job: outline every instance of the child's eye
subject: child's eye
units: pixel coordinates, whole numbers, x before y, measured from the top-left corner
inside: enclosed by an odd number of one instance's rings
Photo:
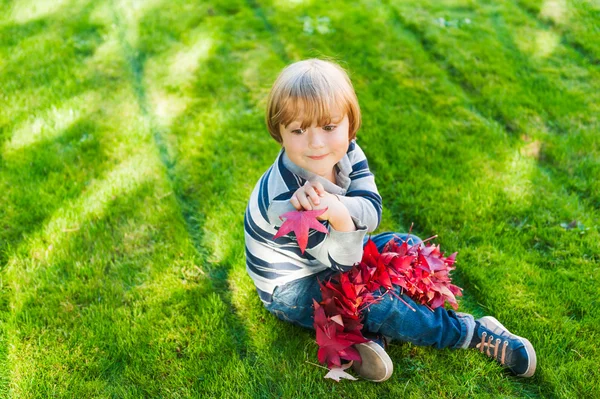
[[[336,130],[334,129],[338,126],[332,125],[326,125],[328,126],[324,126],[323,129],[327,131],[331,131]]]
[[[295,129],[291,131],[294,134],[299,135],[303,133],[304,133],[305,130],[303,129]]]

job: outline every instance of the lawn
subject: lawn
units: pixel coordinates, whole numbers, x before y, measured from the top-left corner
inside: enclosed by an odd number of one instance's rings
[[[600,4],[595,0],[411,1],[208,0],[204,1],[126,0],[0,1],[0,397],[28,398],[249,397],[355,397],[600,397],[600,280]],[[310,57],[332,57],[349,70],[364,114],[358,140],[368,157],[385,204],[379,232],[412,230],[423,238],[437,233],[442,250],[459,253],[453,281],[465,289],[459,309],[479,317],[491,313],[515,333],[529,338],[537,350],[538,366],[534,379],[516,379],[478,352],[441,350],[396,342],[388,349],[396,370],[385,384],[325,380],[317,362],[314,333],[279,321],[264,309],[245,270],[243,216],[247,200],[256,181],[270,165],[279,150],[263,124],[266,96],[278,72],[288,63]]]

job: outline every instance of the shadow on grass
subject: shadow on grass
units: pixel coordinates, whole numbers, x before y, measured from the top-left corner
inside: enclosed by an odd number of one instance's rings
[[[589,98],[579,98],[563,88],[551,83],[549,79],[530,62],[530,58],[521,52],[515,42],[515,38],[502,18],[498,16],[492,19],[500,41],[510,53],[515,54],[518,70],[526,72],[517,75],[517,79],[525,75],[536,76],[533,81],[536,91],[542,93],[544,99],[540,98],[534,103],[536,112],[543,116],[549,131],[558,134],[557,140],[565,136],[576,136],[582,141],[573,148],[561,149],[554,145],[553,155],[567,155],[567,165],[562,164],[548,152],[544,151],[547,143],[543,143],[542,151],[539,157],[539,166],[550,172],[551,177],[562,182],[567,189],[589,203],[584,205],[589,209],[597,209],[600,204],[600,196],[598,192],[594,192],[594,185],[589,176],[597,176],[600,170],[591,158],[586,163],[582,156],[581,150],[594,151],[599,149],[592,146],[584,149],[581,143],[586,141],[585,135],[591,135],[595,127],[591,122],[578,119],[569,119],[572,115],[581,118],[578,113],[586,115],[593,115],[595,111]],[[578,174],[573,171],[573,165],[580,162]],[[564,62],[576,64],[575,60],[562,58]],[[530,86],[525,82],[521,82],[524,87]]]
[[[592,64],[596,65],[600,65],[600,60],[594,46],[590,46],[590,42],[582,39],[580,31],[573,32],[565,18],[565,13],[570,15],[573,11],[566,8],[572,8],[575,4],[543,2],[534,2],[517,0],[516,3],[529,17],[547,29],[552,28],[556,29],[561,35],[561,41],[564,45],[569,46]],[[589,12],[587,21],[583,18],[583,24],[590,21],[593,14],[591,3],[577,2],[576,5],[582,7],[585,11]],[[542,15],[542,7],[546,8],[546,11],[550,11],[550,15]],[[571,18],[577,23],[582,23],[581,18]],[[582,10],[578,10],[573,14],[577,15]]]
[[[24,239],[39,229],[58,208],[67,201],[81,194],[88,180],[100,175],[102,167],[101,162],[90,162],[90,158],[99,161],[104,158],[102,145],[94,135],[97,127],[92,121],[79,120],[64,131],[58,132],[55,138],[41,141],[22,149],[2,153],[0,157],[0,186],[4,202],[0,208],[0,269],[4,277],[5,265],[14,249],[21,247]],[[57,105],[57,98],[63,96],[74,96],[89,90],[89,86],[83,85],[72,77],[78,75],[77,66],[72,60],[80,61],[89,55],[98,43],[100,35],[98,26],[87,23],[93,2],[89,2],[81,8],[76,7],[75,18],[71,22],[59,21],[53,16],[43,17],[21,23],[6,21],[0,25],[0,51],[4,60],[2,68],[2,92],[5,101],[0,112],[0,152],[11,137],[14,127],[37,111]],[[9,283],[1,285],[1,298],[0,311],[4,322],[11,317]],[[8,370],[7,360],[8,352],[7,341],[10,337],[3,322],[0,358],[0,363]],[[7,371],[2,371],[0,379],[0,394],[9,392],[10,378]]]
[[[530,56],[521,51],[514,33],[516,27],[506,14],[513,9],[508,3],[498,9],[486,10],[485,6],[476,13],[474,9],[460,9],[460,14],[452,14],[454,9],[443,8],[445,12],[453,16],[469,17],[474,20],[482,15],[490,21],[493,31],[481,30],[481,34],[489,37],[489,48],[496,50],[497,59],[507,61],[501,64],[496,59],[490,65],[474,63],[473,59],[489,60],[491,50],[487,49],[479,36],[470,36],[459,29],[448,28],[448,35],[463,38],[460,42],[466,53],[463,65],[459,56],[455,56],[452,47],[442,38],[437,37],[432,27],[409,20],[393,7],[397,22],[413,33],[441,68],[447,70],[450,78],[465,90],[465,94],[477,104],[481,104],[485,110],[491,109],[493,118],[502,124],[508,132],[517,133],[532,140],[537,139],[539,129],[549,132],[542,146],[552,143],[552,153],[544,153],[540,158],[554,177],[562,180],[564,184],[595,207],[600,201],[594,192],[596,187],[588,176],[594,176],[598,170],[592,158],[582,164],[571,158],[566,166],[554,161],[551,155],[561,157],[560,145],[576,144],[579,153],[575,156],[578,161],[585,142],[593,142],[589,137],[597,124],[591,116],[595,114],[592,75],[588,77],[590,84],[588,96],[570,89],[568,79],[560,80],[555,72],[558,62],[549,62],[542,66],[535,65]],[[505,96],[504,92],[511,94],[507,100],[499,103],[493,96],[485,97],[485,93],[472,87],[480,74],[493,82],[504,77],[507,83],[503,90],[496,89],[496,93]],[[577,57],[562,56],[559,61],[564,65],[581,67],[587,63]],[[567,136],[576,136],[579,141],[568,141]],[[476,72],[474,80],[465,74]],[[513,72],[510,76],[503,76],[507,69]],[[529,119],[519,122],[524,115]],[[490,111],[478,111],[484,115]],[[539,120],[544,126],[537,126]],[[532,17],[524,15],[525,19]]]
[[[213,304],[213,311],[224,311],[228,313],[220,334],[234,339],[235,353],[221,347],[223,356],[210,352],[200,358],[205,382],[194,387],[206,396],[218,395],[227,390],[246,392],[250,395],[264,395],[266,391],[281,392],[274,382],[269,380],[271,374],[254,373],[258,364],[282,358],[282,351],[278,344],[270,340],[268,345],[263,345],[264,323],[270,316],[262,306],[245,271],[244,254],[243,216],[249,194],[258,178],[272,162],[264,153],[265,143],[271,140],[265,133],[262,124],[262,110],[258,113],[252,104],[250,90],[245,84],[245,54],[242,49],[251,29],[247,27],[242,18],[231,18],[215,36],[218,44],[202,62],[191,82],[185,82],[191,93],[198,97],[190,107],[170,123],[171,128],[155,126],[154,133],[158,135],[157,145],[163,154],[168,154],[166,147],[172,148],[173,157],[163,162],[169,169],[169,175],[176,192],[180,208],[195,218],[188,218],[188,230],[203,261],[202,267],[210,278],[211,295],[215,295],[220,301]],[[216,6],[212,12],[221,15],[237,14],[230,9],[222,10]],[[145,60],[143,54],[135,68],[143,76]],[[293,326],[278,326],[273,329],[294,332]],[[163,64],[162,54],[147,48]],[[284,338],[280,342],[297,347],[298,341],[290,342]],[[218,347],[220,340],[206,342],[208,346]],[[232,369],[229,356],[237,356],[237,361]],[[240,378],[234,378],[223,373],[234,371]],[[158,14],[148,14],[148,21],[156,20]],[[151,89],[138,84],[148,93]],[[273,144],[273,156],[278,152]],[[248,384],[243,381],[257,381]]]
[[[11,205],[0,210],[3,227],[0,236],[0,262],[3,266],[7,261],[9,247],[17,248],[23,239],[40,228],[49,217],[66,202],[76,198],[84,192],[89,182],[103,173],[107,157],[99,136],[99,128],[93,120],[82,118],[51,140],[44,139],[17,150],[8,151],[2,159],[4,166],[0,176],[6,197]]]
[[[62,6],[69,10],[20,23],[16,22],[8,22],[0,26],[0,50],[6,54],[6,61],[2,71],[2,89],[7,101],[0,114],[0,146],[10,138],[11,129],[17,124],[36,114],[61,104],[65,98],[73,98],[91,89],[105,87],[111,83],[97,74],[83,75],[81,70],[85,70],[85,62],[102,43],[102,36],[107,27],[90,22],[91,14],[98,5],[94,2],[86,2],[74,1]]]
[[[229,317],[227,312],[214,313],[214,327],[204,328],[201,316],[212,305],[210,296],[212,289],[208,280],[201,277],[184,279],[179,266],[190,263],[187,255],[178,253],[183,247],[165,241],[163,237],[182,237],[181,228],[169,222],[178,215],[163,211],[155,196],[156,182],[146,181],[137,187],[104,201],[105,213],[80,222],[81,228],[55,244],[50,254],[41,259],[20,258],[14,266],[31,270],[21,282],[36,282],[16,297],[13,316],[9,325],[13,334],[11,339],[16,345],[11,356],[14,361],[14,374],[26,373],[29,379],[19,382],[19,392],[27,393],[68,395],[77,392],[83,396],[105,394],[158,395],[164,383],[172,390],[198,375],[198,342],[213,342],[224,355],[234,344],[236,338],[224,335],[217,327],[225,325],[224,319]],[[28,248],[22,251],[35,252],[44,248]],[[52,372],[57,365],[62,369],[61,373]]]
[[[590,223],[597,219],[597,212],[589,190],[574,192],[562,184],[565,180],[565,165],[550,162],[542,155],[531,161],[526,153],[519,157],[532,166],[522,181],[511,181],[506,184],[516,183],[519,192],[516,197],[505,192],[506,186],[499,185],[491,204],[479,214],[483,220],[492,217],[499,225],[514,217],[515,223],[506,231],[498,234],[499,245],[490,246],[485,250],[497,254],[508,251],[525,257],[521,275],[529,277],[528,281],[521,282],[509,277],[520,267],[503,269],[497,258],[491,263],[503,272],[475,272],[475,278],[468,268],[459,273],[469,286],[491,285],[484,280],[494,281],[507,295],[511,307],[530,317],[522,329],[530,331],[537,346],[542,365],[533,382],[538,384],[545,394],[557,394],[562,388],[556,381],[551,368],[561,366],[549,355],[552,350],[543,337],[548,328],[559,331],[561,317],[567,317],[577,324],[585,314],[590,314],[590,298],[594,298],[593,289],[588,280],[594,277],[589,268],[599,255],[595,227],[587,233],[588,237],[582,237],[576,229],[570,233],[559,225],[563,222],[583,217]],[[526,71],[515,76],[518,87],[528,87],[533,84],[546,97],[528,105],[543,118],[550,130],[561,135],[567,134],[572,127],[566,120],[570,112],[581,111],[593,112],[586,101],[563,91],[535,68],[514,43],[514,38],[497,15],[493,20],[499,41],[509,52],[519,71]],[[585,368],[573,361],[568,379],[573,382],[572,389],[580,395],[588,394],[584,381],[596,380],[597,376],[588,371],[585,379],[574,378]],[[470,294],[481,303],[501,302],[502,298],[495,295],[496,299],[492,299],[477,288]],[[438,53],[434,43],[430,43],[424,48],[434,54],[439,63],[445,55]],[[551,344],[561,346],[566,342],[577,342],[576,338],[565,332],[562,341]],[[563,111],[561,101],[568,101],[570,109]],[[547,317],[555,320],[553,326],[543,321]],[[477,91],[465,93],[470,96],[481,96]],[[594,357],[593,351],[587,351],[584,357]],[[512,162],[510,158],[501,161],[506,166]],[[504,172],[518,172],[504,166]],[[425,41],[421,32],[417,31],[421,42]],[[520,202],[519,196],[524,194],[525,202]],[[519,143],[515,143],[514,151],[518,152]],[[567,275],[560,273],[560,269],[567,271]],[[523,76],[534,76],[526,81]],[[490,187],[490,181],[481,187]],[[543,362],[545,354],[551,357]],[[585,328],[582,323],[575,329]],[[504,312],[498,305],[491,305]],[[573,291],[573,285],[581,288]],[[552,291],[548,292],[549,287],[554,285]],[[548,372],[544,372],[544,363]],[[521,239],[514,240],[515,235]]]
[[[493,244],[482,247],[486,255],[477,255],[467,248],[467,258],[475,262],[472,266],[462,269],[460,275],[472,288],[469,295],[492,310],[491,314],[502,320],[509,320],[504,324],[517,334],[526,336],[535,346],[538,358],[538,369],[533,380],[519,382],[525,385],[537,384],[544,396],[552,396],[567,392],[576,396],[590,396],[590,383],[599,377],[593,359],[598,357],[598,349],[586,343],[587,338],[600,333],[597,322],[599,316],[595,281],[599,274],[594,266],[600,259],[599,235],[596,225],[585,231],[577,227],[566,229],[561,225],[570,220],[583,220],[585,225],[598,222],[598,212],[586,208],[579,198],[565,190],[561,183],[549,178],[547,171],[532,159],[533,168],[527,179],[531,190],[522,202],[503,191],[497,191],[488,211],[502,216],[493,218],[494,224],[504,226],[493,235]]]
[[[125,33],[128,28],[116,10],[115,16],[120,32],[120,39],[131,69],[133,78],[132,85],[142,113],[149,122],[150,132],[172,188],[189,236],[193,243],[202,268],[209,275],[210,294],[215,294],[225,306],[224,318],[228,322],[222,326],[227,332],[224,336],[234,338],[226,345],[234,347],[240,359],[244,359],[247,355],[248,338],[245,324],[232,301],[234,288],[230,281],[230,273],[235,264],[239,264],[239,256],[231,255],[229,242],[244,239],[239,233],[229,236],[222,234],[216,237],[210,235],[222,231],[229,231],[231,219],[220,219],[218,213],[225,210],[222,206],[236,199],[231,197],[237,184],[233,177],[241,170],[232,170],[232,166],[229,162],[231,151],[226,144],[228,139],[224,132],[203,131],[199,141],[193,141],[198,127],[189,125],[190,114],[184,114],[173,122],[173,126],[185,126],[187,129],[178,129],[176,142],[196,146],[195,150],[184,147],[177,148],[178,153],[175,157],[168,147],[175,137],[169,136],[168,129],[161,127],[149,103],[148,88],[144,83],[147,54],[131,47],[127,41]],[[203,93],[212,100],[207,94],[212,90],[214,95],[222,100],[223,90],[231,87],[222,82],[210,82],[215,88],[197,87],[196,93]],[[145,14],[139,25],[144,26],[145,20],[152,21],[159,19],[163,10],[157,8]],[[228,113],[227,107],[232,104],[211,104],[215,113]],[[209,70],[213,58],[221,56],[218,50],[207,59],[208,69],[200,68],[199,75]],[[206,220],[213,217],[222,225],[207,227]],[[223,254],[215,255],[215,244],[225,249]],[[191,301],[186,304],[198,310],[198,305]],[[224,13],[231,14],[234,10],[226,9]],[[189,153],[201,153],[195,157]],[[224,128],[232,127],[226,122]],[[160,56],[159,51],[152,56]],[[207,292],[193,298],[199,298]],[[216,255],[221,259],[214,260]]]

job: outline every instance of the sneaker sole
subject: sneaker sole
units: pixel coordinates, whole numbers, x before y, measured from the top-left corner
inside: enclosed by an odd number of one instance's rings
[[[528,366],[524,374],[517,374],[517,376],[522,377],[532,377],[535,372],[537,364],[537,359],[535,351],[530,341],[525,338],[513,334],[496,319],[491,316],[485,316],[480,319],[480,323],[485,320],[483,324],[486,328],[490,329],[493,333],[500,336],[502,332],[506,331],[511,338],[515,339],[519,339],[524,345],[526,349],[528,356]]]
[[[390,357],[381,346],[371,340],[370,342],[354,345],[360,354],[363,361],[359,362],[355,361],[353,364],[353,370],[363,378],[373,382],[383,382],[390,378],[393,372],[393,364]],[[370,368],[368,369],[362,367],[363,363],[371,365],[378,365],[383,367]]]

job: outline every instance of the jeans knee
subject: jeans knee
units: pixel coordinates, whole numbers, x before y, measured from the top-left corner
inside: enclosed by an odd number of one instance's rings
[[[410,246],[420,243],[423,241],[421,238],[415,235],[406,233],[405,234],[401,234],[397,233],[396,235],[395,233],[396,242],[400,243],[405,242]]]
[[[422,239],[415,235],[406,233],[384,232],[371,237],[365,237],[365,240],[363,244],[366,244],[367,239],[371,239],[376,245],[379,251],[382,251],[385,245],[386,244],[393,239],[399,244],[403,242],[407,242],[411,246],[422,242]]]

